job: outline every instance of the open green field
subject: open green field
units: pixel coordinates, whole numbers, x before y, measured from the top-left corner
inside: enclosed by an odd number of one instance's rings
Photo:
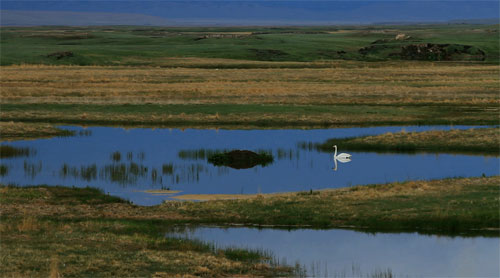
[[[297,61],[306,62],[337,59],[373,61],[400,59],[414,59],[401,54],[401,47],[413,44],[448,44],[445,55],[439,56],[419,57],[425,60],[476,60],[497,63],[500,56],[499,52],[498,25],[417,25],[413,26],[303,27],[284,27],[280,28],[266,27],[181,28],[145,27],[37,27],[28,28],[20,27],[4,27],[1,31],[1,65],[22,64],[61,64],[84,65],[152,65],[169,66],[168,61],[161,58],[172,57],[224,58],[229,59],[265,61]],[[72,52],[72,56],[47,55],[57,52]],[[396,40],[398,34],[406,35]],[[463,49],[467,46],[466,52],[460,53]]]

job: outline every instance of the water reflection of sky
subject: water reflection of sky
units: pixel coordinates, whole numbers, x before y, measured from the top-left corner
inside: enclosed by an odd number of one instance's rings
[[[422,131],[432,129],[449,129],[450,127],[382,127],[311,130],[230,130],[130,129],[99,127],[88,128],[85,136],[45,139],[8,143],[14,146],[31,148],[37,151],[32,156],[4,159],[1,164],[9,167],[1,182],[23,185],[36,185],[40,184],[78,186],[92,186],[101,188],[105,191],[131,200],[135,203],[147,205],[160,202],[168,196],[156,196],[138,191],[150,189],[163,189],[181,190],[181,194],[239,193],[278,192],[343,187],[352,185],[461,176],[497,175],[499,171],[499,159],[495,157],[443,154],[384,154],[357,152],[348,152],[353,155],[352,162],[338,165],[338,171],[332,171],[334,164],[332,154],[298,148],[298,142],[322,142],[330,138],[355,136],[402,131]],[[225,149],[268,150],[276,157],[272,165],[239,170],[225,167],[215,167],[207,162],[205,158],[185,154]],[[75,130],[83,130],[78,127],[66,127]],[[339,152],[345,151],[339,145]]]
[[[500,257],[500,239],[479,237],[470,238],[420,235],[416,233],[388,234],[370,234],[346,230],[312,230],[304,229],[291,231],[271,229],[235,228],[219,228],[205,227],[187,231],[169,234],[171,236],[189,237],[216,243],[217,246],[224,247],[234,246],[255,249],[271,250],[275,256],[283,262],[283,257],[292,266],[297,261],[307,269],[309,275],[314,274],[318,277],[365,277],[377,272],[390,270],[394,277],[499,277]]]

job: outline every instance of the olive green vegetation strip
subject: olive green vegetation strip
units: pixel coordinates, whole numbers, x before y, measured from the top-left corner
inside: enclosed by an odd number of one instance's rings
[[[225,125],[234,126],[238,125],[269,126],[312,126],[360,125],[437,124],[472,124],[485,125],[498,123],[497,110],[490,107],[480,106],[436,106],[414,105],[401,106],[395,105],[259,105],[211,104],[189,105],[157,105],[153,104],[137,105],[95,105],[73,104],[3,104],[2,109],[1,120],[6,121],[61,123],[71,124],[124,125],[167,125],[176,126],[205,125],[210,126]]]
[[[86,217],[84,207],[91,209],[128,207],[130,205],[122,200],[102,194],[99,190],[89,188],[75,189],[55,187],[17,188],[1,187],[0,202],[1,207],[0,228],[2,238],[0,245],[2,254],[0,268],[3,277],[183,277],[187,275],[210,277],[225,277],[230,276],[269,277],[292,276],[295,269],[285,266],[276,265],[271,254],[264,250],[251,250],[235,248],[219,248],[212,244],[199,241],[169,237],[164,235],[172,229],[165,222],[152,219],[130,219],[111,217]],[[23,202],[25,210],[15,214],[9,210],[13,207],[23,207]],[[35,208],[40,205],[53,209],[50,214]],[[73,218],[67,218],[80,209],[82,214]]]
[[[358,137],[335,139],[329,139],[324,143],[316,145],[317,149],[328,152],[332,152],[332,145],[337,145],[343,149],[348,150],[373,151],[415,152],[419,151],[450,152],[487,153],[496,154],[500,154],[500,128],[474,128],[476,129],[458,130],[451,130],[447,131],[437,130],[421,132],[408,132],[386,133],[381,135]]]
[[[330,190],[274,194],[251,195],[243,199],[219,200],[202,202],[170,201],[160,205],[149,207],[142,207],[124,202],[119,199],[96,193],[90,194],[83,189],[56,187],[33,187],[29,188],[3,187],[0,197],[0,206],[3,216],[20,217],[26,214],[38,217],[53,217],[62,211],[57,217],[61,219],[124,219],[164,221],[165,224],[185,223],[200,224],[233,224],[244,225],[325,228],[344,227],[377,231],[415,231],[439,234],[491,234],[498,235],[500,211],[499,203],[500,185],[500,176],[480,178],[460,178],[363,186]]]

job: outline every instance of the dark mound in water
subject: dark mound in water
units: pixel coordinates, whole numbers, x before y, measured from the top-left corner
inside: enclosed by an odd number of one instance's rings
[[[233,150],[233,151],[222,153],[217,153],[212,155],[208,157],[208,162],[209,162],[216,166],[226,166],[237,169],[246,169],[254,167],[258,165],[266,166],[274,161],[272,155],[265,153],[256,153],[251,151],[245,150]]]

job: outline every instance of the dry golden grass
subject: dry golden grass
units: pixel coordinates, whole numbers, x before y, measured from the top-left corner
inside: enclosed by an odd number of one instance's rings
[[[56,216],[64,212],[61,218],[79,218],[84,217],[96,219],[101,218],[115,218],[138,219],[143,219],[147,218],[152,219],[175,220],[185,219],[186,217],[177,213],[165,214],[157,207],[150,208],[121,203],[101,204],[97,205],[79,204],[74,206],[70,206],[53,204],[48,204],[42,200],[35,200],[34,202],[24,203],[4,203],[0,204],[0,216],[9,216],[24,217],[24,211],[35,213],[37,216],[48,217]],[[35,227],[36,222],[32,225],[29,223],[20,225],[20,229],[29,229],[29,227]]]
[[[388,199],[397,196],[419,196],[439,194],[445,195],[451,192],[458,192],[467,187],[484,185],[485,183],[489,184],[500,183],[500,175],[488,178],[470,178],[448,179],[425,181],[412,181],[401,183],[398,182],[373,186],[356,186],[347,188],[316,190],[311,193],[307,191],[301,192],[270,193],[268,194],[223,194],[228,198],[218,199],[209,199],[210,194],[204,195],[185,195],[186,196],[192,196],[192,200],[205,200],[214,202],[192,203],[188,202],[183,205],[177,206],[180,210],[190,210],[183,207],[197,206],[204,207],[224,207],[227,203],[222,200],[234,200],[243,203],[259,201],[264,205],[269,205],[279,202],[286,202],[290,203],[311,201],[311,199],[321,199],[331,201],[331,209],[340,210],[346,210],[341,208],[352,201],[357,201],[381,199]],[[167,201],[163,206],[168,206],[173,202]],[[196,196],[200,197],[199,199],[195,198]],[[348,210],[353,208],[346,208]]]
[[[182,200],[198,200],[202,201],[213,200],[222,200],[243,199],[249,199],[254,198],[258,195],[250,194],[187,194],[183,195],[174,196],[171,198]]]
[[[422,132],[408,132],[386,133],[380,135],[341,139],[331,139],[319,146],[322,150],[330,151],[332,145],[338,144],[347,149],[354,150],[418,151],[420,150],[468,152],[499,153],[500,149],[500,128],[479,128],[475,129],[460,130],[454,129],[448,131],[438,130],[434,130]]]
[[[146,103],[163,104],[299,104],[419,104],[427,103],[440,104],[480,104],[499,105],[499,65],[491,65],[407,62],[371,64],[364,62],[331,62],[331,68],[213,69],[188,68],[130,67],[94,67],[26,65],[2,67],[0,85],[2,89],[2,103],[72,103],[95,104],[142,104]],[[206,63],[230,65],[234,63],[258,64],[262,62],[215,59],[174,59],[172,63],[186,66]]]
[[[58,136],[66,136],[71,135],[71,132],[59,129],[49,124],[37,123],[36,124],[30,123],[14,122],[0,122],[0,141],[22,140],[42,138],[48,138]],[[7,120],[4,117],[3,120]]]
[[[21,222],[17,225],[17,229],[19,232],[36,231],[40,229],[40,224],[37,219],[31,216],[32,217],[24,217]]]
[[[287,127],[287,123],[294,123],[289,126],[301,126],[309,128],[350,124],[360,124],[374,122],[374,118],[373,114],[360,114],[354,117],[350,114],[333,115],[329,113],[304,114],[290,113],[266,113],[226,114],[226,115],[195,113],[196,114],[172,114],[152,113],[144,114],[132,113],[128,114],[120,113],[110,113],[94,112],[90,113],[66,112],[44,110],[42,111],[15,111],[2,113],[2,120],[35,119],[42,121],[53,122],[59,120],[62,122],[71,122],[82,123],[87,122],[92,123],[104,121],[104,123],[120,125],[171,125],[190,126],[197,125],[201,128],[206,128],[211,126],[222,127],[226,125],[231,128],[235,128],[234,123],[238,123],[238,129],[245,125],[251,128],[255,128],[255,121],[261,121],[279,123],[282,128]],[[377,115],[376,122],[409,122],[418,119],[415,115]],[[480,119],[475,115],[463,115],[462,119],[467,120],[471,119],[473,120]]]
[[[50,266],[50,270],[49,277],[52,278],[58,278],[62,277],[60,273],[59,266],[59,259],[56,257],[58,256],[55,256],[51,258]]]
[[[500,130],[497,128],[481,128],[479,129],[475,129],[459,130],[455,129],[447,131],[437,130],[421,132],[410,132],[388,133],[376,136],[371,136],[352,139],[353,142],[361,142],[371,144],[395,145],[403,143],[407,144],[424,145],[429,144],[436,145],[440,144],[445,145],[452,145],[463,146],[464,148],[473,147],[479,147],[483,146],[488,147],[494,146],[499,147],[500,143]]]
[[[166,195],[179,193],[182,191],[176,190],[147,190],[143,191],[139,191],[142,192],[153,194],[164,194]]]

